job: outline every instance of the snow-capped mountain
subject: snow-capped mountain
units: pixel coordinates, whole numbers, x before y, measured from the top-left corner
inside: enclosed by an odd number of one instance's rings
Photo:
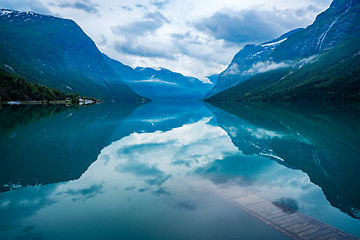
[[[205,94],[213,85],[192,77],[187,77],[163,68],[154,69],[150,68],[132,68],[108,57],[100,52],[94,43],[74,21],[35,13],[1,9],[0,14],[0,67],[32,82],[68,92],[78,92],[82,95],[108,100],[112,99],[121,100],[143,100],[142,96],[151,99],[174,99],[178,100],[191,99],[202,99]]]
[[[245,46],[242,50],[237,53],[226,70],[221,73],[218,78],[217,84],[206,94],[206,97],[209,97],[225,90],[242,82],[247,80],[253,76],[257,73],[253,68],[257,66],[257,64],[265,62],[278,45],[283,42],[291,35],[301,30],[302,29],[296,29],[285,34],[276,39],[257,45],[253,44],[249,44]]]
[[[208,92],[213,85],[211,82],[205,82],[193,77],[188,77],[164,68],[138,67],[134,69],[110,58],[104,55],[104,57],[108,63],[114,70],[133,90],[142,96],[154,100],[198,100],[203,99],[204,95]]]
[[[0,13],[0,67],[32,82],[50,87],[67,92],[78,92],[82,95],[103,99],[141,100],[143,98],[137,94],[125,84],[117,74],[107,65],[95,44],[82,30],[74,21],[55,17],[28,12],[15,11],[2,9]]]
[[[360,100],[360,51],[360,0],[334,0],[329,8],[318,16],[313,24],[282,39],[278,39],[276,46],[271,43],[263,44],[256,46],[247,46],[237,54],[227,70],[220,75],[218,83],[207,96],[213,95],[209,100],[264,101],[311,101],[315,100],[326,101],[332,100],[341,101],[349,101]],[[258,62],[245,62],[256,57]],[[232,87],[220,93],[221,88]],[[264,46],[271,50],[263,52]]]

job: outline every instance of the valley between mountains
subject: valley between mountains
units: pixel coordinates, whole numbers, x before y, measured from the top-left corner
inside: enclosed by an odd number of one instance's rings
[[[0,10],[0,66],[2,73],[1,81],[5,81],[5,76],[14,80],[18,84],[29,82],[68,94],[76,94],[101,100],[134,101],[162,100],[181,101],[187,100],[226,101],[252,101],[309,102],[316,101],[359,102],[360,95],[360,0],[334,0],[327,10],[318,15],[314,23],[303,29],[295,29],[277,38],[258,45],[252,44],[247,45],[235,55],[230,64],[223,72],[203,80],[183,75],[164,68],[139,67],[133,68],[111,58],[100,52],[95,44],[74,21],[36,13],[4,9]],[[2,100],[18,100],[20,94],[24,100],[34,100],[39,91],[28,87],[28,93],[17,94],[15,89],[10,89],[0,85],[0,96]],[[55,100],[60,97],[54,95]]]

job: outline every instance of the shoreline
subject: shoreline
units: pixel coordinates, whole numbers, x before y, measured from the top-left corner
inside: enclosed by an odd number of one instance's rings
[[[3,105],[41,105],[52,104],[57,105],[55,104],[74,105],[90,105],[100,103],[102,102],[97,100],[96,101],[90,100],[79,100],[78,102],[74,102],[70,100],[61,100],[51,101],[44,100],[40,101],[0,101],[0,104]]]

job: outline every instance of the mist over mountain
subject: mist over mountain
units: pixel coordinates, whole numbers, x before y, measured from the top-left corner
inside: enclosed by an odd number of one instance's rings
[[[249,44],[236,54],[227,69],[218,75],[210,76],[207,81],[183,75],[164,68],[137,67],[133,68],[111,58],[100,52],[94,43],[74,21],[40,14],[2,9],[0,13],[0,69],[32,82],[66,92],[108,100],[143,100],[147,99],[160,100],[199,100],[205,97],[212,101],[308,101],[316,100],[327,101],[352,101],[360,99],[360,66],[360,33],[359,0],[334,0],[329,9],[319,15],[313,24],[304,29],[296,29],[284,34],[278,38],[258,45]]]
[[[201,100],[205,95],[214,85],[210,82],[205,82],[193,77],[188,77],[164,68],[157,68],[157,69],[146,67],[138,67],[134,69],[104,55],[104,57],[107,62],[118,75],[137,93],[147,98],[155,100]]]
[[[243,49],[236,54],[230,64],[225,71],[219,74],[216,85],[207,93],[206,97],[209,97],[247,80],[262,70],[261,67],[265,68],[274,67],[272,66],[258,66],[259,69],[256,69],[257,64],[266,61],[270,55],[280,43],[284,42],[288,37],[303,29],[295,29],[273,40],[265,42],[259,45],[251,44],[246,45]]]
[[[143,96],[152,99],[202,99],[206,92],[212,87],[212,83],[205,83],[195,78],[184,76],[166,69],[138,68],[134,69],[108,57],[100,52],[94,43],[74,21],[35,13],[1,9],[0,14],[0,27],[1,31],[0,42],[0,68],[34,83],[54,88],[69,93],[74,93],[78,92],[82,95],[107,100],[144,100]]]
[[[215,93],[209,100],[214,101],[308,101],[316,100],[325,101],[356,101],[360,99],[360,24],[359,1],[346,0],[335,0],[328,9],[317,17],[314,23],[305,29],[299,30],[272,45],[269,51],[262,52],[264,44],[257,46],[251,45],[246,47],[237,54],[227,70],[220,74],[218,84],[209,92],[208,97]],[[252,62],[244,63],[244,59],[253,58],[255,54],[257,59]],[[258,49],[259,57],[255,53]],[[220,93],[222,89],[226,91]]]

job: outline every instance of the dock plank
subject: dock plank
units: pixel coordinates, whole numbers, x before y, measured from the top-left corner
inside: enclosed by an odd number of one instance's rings
[[[254,216],[294,239],[308,240],[317,239],[325,240],[336,239],[341,239],[360,240],[360,239],[336,228],[315,219],[299,212],[286,206],[276,205],[271,201],[249,191],[244,189],[234,187],[226,189],[218,187],[212,189],[219,196],[239,207]]]

